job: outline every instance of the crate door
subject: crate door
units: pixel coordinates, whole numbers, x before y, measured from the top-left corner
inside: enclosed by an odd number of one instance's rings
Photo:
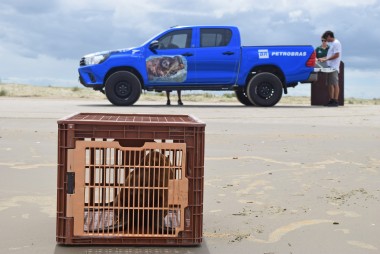
[[[74,236],[130,236],[147,237],[178,236],[179,232],[184,230],[185,216],[185,209],[188,205],[188,180],[185,176],[186,158],[186,144],[180,143],[161,143],[147,142],[141,147],[123,147],[116,141],[76,141],[76,149],[69,149],[67,176],[67,217],[74,217]]]

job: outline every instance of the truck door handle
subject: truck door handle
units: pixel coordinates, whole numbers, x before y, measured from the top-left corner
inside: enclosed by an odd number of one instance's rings
[[[222,53],[224,54],[222,55],[233,55],[234,53],[235,52],[227,51]]]
[[[193,54],[188,52],[181,55],[184,56],[188,56],[186,57],[193,56]]]

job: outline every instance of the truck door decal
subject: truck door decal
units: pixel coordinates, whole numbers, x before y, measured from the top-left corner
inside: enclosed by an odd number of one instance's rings
[[[173,82],[180,83],[185,81],[187,77],[187,62],[186,58],[180,55],[172,56],[166,56],[160,55],[162,56],[152,56],[146,59],[146,65],[148,77],[149,82]]]

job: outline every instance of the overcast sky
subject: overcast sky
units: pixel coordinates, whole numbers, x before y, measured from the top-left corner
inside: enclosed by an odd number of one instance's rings
[[[154,1],[142,0],[32,0],[0,0],[0,78],[2,83],[11,82],[59,86],[79,86],[77,79],[77,68],[81,57],[88,53],[137,46],[154,35],[174,25],[237,25],[241,31],[243,45],[275,45],[310,44],[316,47],[320,44],[320,36],[326,30],[332,30],[343,45],[343,60],[346,65],[346,90],[349,96],[368,97],[380,97],[380,3],[376,0],[275,0],[271,1],[253,0],[198,0],[188,1],[158,0]]]

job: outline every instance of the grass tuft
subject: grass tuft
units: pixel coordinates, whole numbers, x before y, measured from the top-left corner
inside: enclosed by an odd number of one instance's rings
[[[8,92],[6,90],[2,89],[0,91],[0,96],[7,96],[8,94]]]

